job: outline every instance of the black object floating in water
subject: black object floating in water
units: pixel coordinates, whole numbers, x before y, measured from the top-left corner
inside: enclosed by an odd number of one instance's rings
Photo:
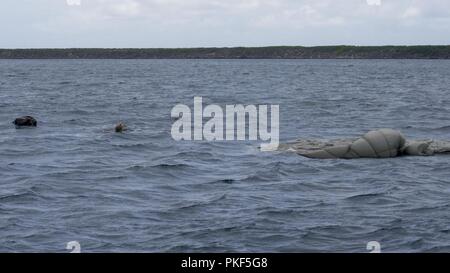
[[[122,123],[117,124],[115,128],[115,132],[120,133],[127,130],[127,126],[124,123],[120,122]]]
[[[16,118],[14,122],[13,123],[15,124],[16,128],[27,127],[37,127],[37,120],[34,118],[30,116],[24,116],[22,117]]]

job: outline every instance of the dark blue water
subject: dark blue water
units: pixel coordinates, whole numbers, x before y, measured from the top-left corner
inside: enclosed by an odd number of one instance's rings
[[[281,139],[355,137],[371,129],[386,128],[400,129],[408,138],[450,139],[450,61],[388,60],[87,60],[12,61],[0,60],[0,252],[64,252],[67,241],[79,241],[84,252],[151,252],[220,251],[231,252],[265,251],[282,252],[366,252],[367,241],[379,241],[384,252],[450,251],[450,156],[349,160],[312,160],[289,153],[259,152],[259,142],[175,142],[171,137],[171,108],[179,102],[192,106],[194,96],[203,96],[204,104],[280,104]],[[33,115],[39,120],[38,128],[16,130],[10,121],[21,115]],[[119,120],[127,123],[131,130],[123,134],[115,134],[112,129]]]

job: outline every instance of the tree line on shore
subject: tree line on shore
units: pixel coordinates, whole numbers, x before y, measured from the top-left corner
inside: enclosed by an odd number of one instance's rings
[[[78,48],[56,49],[0,49],[0,59],[450,59],[450,46],[322,46],[312,47],[290,46],[275,46],[271,47],[244,47],[222,48]]]

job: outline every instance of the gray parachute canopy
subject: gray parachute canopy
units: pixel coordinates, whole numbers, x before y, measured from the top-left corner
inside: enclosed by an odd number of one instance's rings
[[[423,156],[432,155],[438,153],[450,153],[450,142],[440,141],[407,141],[400,131],[389,129],[381,129],[379,130],[371,131],[362,136],[361,138],[330,141],[308,140],[298,140],[293,143],[281,145],[280,150],[290,150],[309,158],[325,159],[340,158],[346,159],[363,158],[388,158],[402,155]]]
[[[375,131],[371,131],[366,134],[349,145],[345,145],[327,148],[306,154],[304,156],[315,158],[321,158],[325,159],[330,158],[381,158],[396,157],[401,149],[405,144],[406,141],[404,137],[400,132],[390,129],[383,129]]]

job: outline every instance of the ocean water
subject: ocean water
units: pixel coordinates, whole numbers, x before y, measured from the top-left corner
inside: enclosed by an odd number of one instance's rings
[[[66,252],[67,241],[79,241],[83,252],[365,252],[368,241],[379,241],[382,252],[450,252],[450,156],[347,160],[314,160],[283,152],[261,152],[257,141],[210,142],[200,141],[175,142],[170,133],[173,121],[170,116],[171,108],[180,102],[192,106],[194,96],[202,96],[205,104],[280,104],[280,137],[283,142],[301,138],[331,138],[356,137],[371,129],[391,128],[400,130],[409,138],[450,140],[450,61],[430,60],[0,60],[0,252]],[[21,115],[33,115],[39,120],[37,129],[15,129],[11,122]],[[125,122],[132,129],[122,134],[113,133],[113,127],[119,121]]]

